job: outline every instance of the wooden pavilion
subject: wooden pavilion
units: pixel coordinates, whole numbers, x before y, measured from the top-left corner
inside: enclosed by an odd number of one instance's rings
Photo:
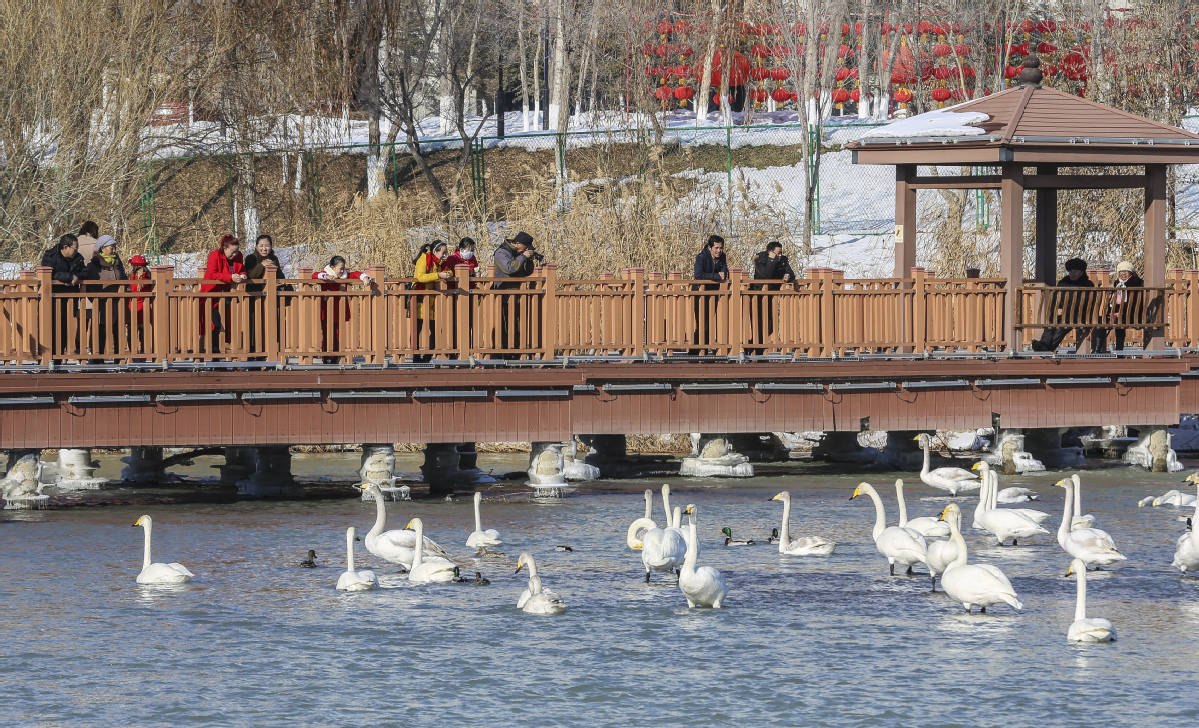
[[[1023,281],[1024,190],[1035,190],[1035,281],[1052,286],[1057,278],[1057,191],[1065,189],[1142,189],[1144,193],[1144,280],[1147,288],[1165,284],[1167,202],[1166,165],[1199,162],[1199,135],[1043,86],[1037,57],[1029,57],[1014,88],[942,110],[933,111],[889,124],[848,145],[855,163],[896,165],[895,278],[909,278],[915,263],[917,189],[998,189],[1001,200],[1000,274],[1006,283],[1004,324],[1009,342],[1019,342],[1017,313]],[[1063,168],[1143,166],[1142,174],[1060,174]],[[981,174],[953,176],[918,174],[918,166],[965,166]]]

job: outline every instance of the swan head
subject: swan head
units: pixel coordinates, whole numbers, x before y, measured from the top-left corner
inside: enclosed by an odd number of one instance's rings
[[[1077,558],[1073,559],[1064,575],[1066,576],[1070,576],[1076,573],[1085,573],[1085,563],[1080,559]]]
[[[960,507],[955,503],[949,503],[943,510],[939,516],[938,520],[943,521],[947,521],[960,515]]]
[[[669,496],[670,492],[670,486],[667,484],[663,484],[661,487],[661,492],[664,497]]]
[[[697,508],[695,504],[688,504],[683,512],[688,515],[693,515],[697,513]]]
[[[481,503],[482,499],[482,494],[477,490],[474,494],[473,499],[476,504]]]
[[[1064,488],[1074,484],[1067,477],[1056,482],[1055,486]]]
[[[1183,483],[1199,483],[1199,472],[1193,473],[1189,475],[1184,479]]]
[[[770,499],[770,501],[787,501],[790,499],[790,495],[788,491],[784,491],[777,494]]]
[[[130,527],[138,527],[149,528],[152,524],[152,518],[148,515],[141,515]]]
[[[971,466],[971,471],[980,471],[985,472],[989,470],[989,465],[984,461],[980,461],[975,463]]]
[[[848,500],[853,500],[860,496],[873,490],[869,484],[863,481],[864,482],[859,483]]]
[[[925,433],[918,433],[913,439],[913,441],[919,442],[923,443],[925,437]]]
[[[532,558],[528,552],[523,552],[519,555],[516,569],[514,573],[519,573],[522,569],[531,564]]]
[[[418,517],[414,517],[409,521],[405,527],[405,529],[410,530],[423,530],[423,521]]]

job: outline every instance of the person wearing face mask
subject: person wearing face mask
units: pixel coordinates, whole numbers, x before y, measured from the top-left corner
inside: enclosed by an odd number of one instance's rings
[[[475,272],[478,266],[478,261],[475,255],[476,242],[472,238],[464,237],[459,242],[455,251],[444,261],[444,269],[453,273],[457,266],[465,265],[469,267],[471,277],[475,278]],[[451,278],[446,280],[446,288],[451,289],[456,289],[458,285],[455,279]],[[473,281],[467,288],[474,288]]]
[[[447,257],[448,246],[440,239],[423,245],[413,261],[414,267],[413,277],[416,281],[413,290],[433,290],[438,282],[450,280],[453,276],[453,272],[446,269],[445,261]],[[414,349],[432,349],[436,347],[436,333],[434,322],[437,303],[437,295],[419,296],[420,303],[416,306],[416,325],[413,331],[412,345]],[[428,362],[433,358],[431,354],[418,355],[413,356],[413,362]],[[422,333],[426,328],[428,331],[428,342],[422,342]]]
[[[372,285],[374,279],[361,271],[348,271],[345,258],[336,254],[324,269],[313,273],[312,278],[319,281],[320,288],[324,291],[344,291],[350,280],[357,280],[368,287]],[[337,352],[340,347],[340,324],[343,320],[347,321],[351,318],[349,309],[339,296],[331,306],[321,306],[322,352]],[[334,354],[323,357],[326,363],[339,361],[340,357]],[[330,328],[332,332],[332,338],[330,343]]]

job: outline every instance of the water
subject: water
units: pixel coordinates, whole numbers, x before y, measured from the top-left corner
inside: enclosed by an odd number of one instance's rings
[[[859,477],[808,472],[797,476],[757,478],[747,482],[674,481],[672,503],[699,505],[702,562],[723,570],[732,588],[725,610],[688,610],[672,578],[643,584],[639,556],[624,547],[624,529],[643,509],[641,490],[660,482],[622,482],[553,502],[484,502],[484,525],[499,529],[508,559],[479,563],[493,585],[410,585],[391,567],[360,549],[358,563],[381,574],[382,590],[343,595],[332,588],[344,564],[344,527],[370,528],[374,505],[359,500],[153,507],[155,561],[181,561],[199,576],[190,586],[138,587],[142,531],[130,528],[142,506],[0,513],[0,642],[7,647],[0,678],[0,715],[5,726],[213,725],[232,726],[361,725],[708,725],[1062,725],[1077,722],[1079,710],[1117,724],[1188,724],[1199,718],[1199,702],[1189,697],[1199,673],[1199,580],[1183,578],[1168,566],[1182,525],[1173,509],[1135,508],[1137,499],[1178,486],[1179,477],[1117,469],[1084,473],[1085,504],[1130,558],[1125,568],[1091,577],[1089,614],[1111,618],[1120,636],[1115,645],[1077,646],[1064,641],[1074,610],[1074,580],[1061,577],[1069,561],[1050,536],[1024,548],[995,548],[970,531],[971,560],[997,564],[1008,574],[1026,610],[967,615],[942,594],[929,594],[927,575],[892,578],[868,539],[874,512],[868,500],[847,501]],[[785,486],[794,493],[793,535],[820,534],[838,541],[837,553],[827,558],[782,557],[768,544],[725,550],[717,531],[726,524],[740,537],[764,538],[781,516],[781,504],[765,501]],[[391,503],[390,527],[420,514],[430,535],[459,556],[473,524],[470,501]],[[521,549],[535,553],[545,582],[569,603],[562,617],[525,616],[513,606],[526,581],[512,572]],[[1051,476],[1004,480],[1002,485],[1029,484],[1043,495],[1038,507],[1059,517],[1063,494]],[[909,478],[910,515],[936,515],[946,500]],[[873,475],[894,520],[893,476]],[[320,569],[297,567],[307,548],[317,549]]]

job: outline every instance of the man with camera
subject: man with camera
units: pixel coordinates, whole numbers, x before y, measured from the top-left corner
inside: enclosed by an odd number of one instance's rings
[[[533,237],[526,232],[520,231],[513,238],[507,239],[494,251],[495,277],[515,279],[528,277],[533,273],[535,263],[544,262],[544,256],[536,252]],[[530,297],[518,295],[500,295],[499,299],[500,313],[499,339],[496,343],[496,348],[506,351],[496,358],[519,358],[519,353],[506,353],[507,350],[532,348],[536,343],[522,341],[520,320],[530,314]],[[522,282],[515,280],[493,283],[493,289],[506,290],[519,290],[525,287]],[[513,320],[509,322],[509,308],[514,309]]]

